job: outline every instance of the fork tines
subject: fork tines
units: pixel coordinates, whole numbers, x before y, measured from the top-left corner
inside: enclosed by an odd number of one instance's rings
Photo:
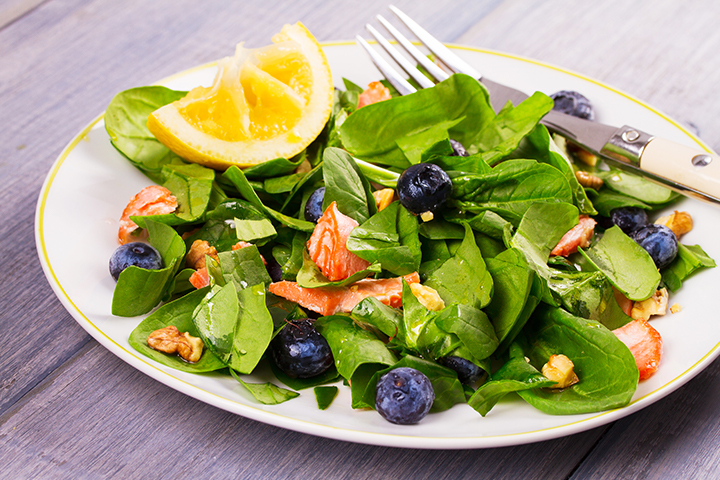
[[[445,65],[454,73],[464,73],[480,79],[480,74],[472,67],[461,59],[400,10],[392,5],[388,7],[410,31]],[[449,74],[434,63],[384,18],[378,14],[376,18],[405,51],[438,82],[448,78]],[[378,43],[403,70],[422,88],[429,88],[435,83],[420,71],[401,53],[371,25],[367,23],[366,28]],[[357,35],[356,40],[367,52],[376,66],[391,85],[396,88],[401,95],[412,93],[417,90],[363,39]]]

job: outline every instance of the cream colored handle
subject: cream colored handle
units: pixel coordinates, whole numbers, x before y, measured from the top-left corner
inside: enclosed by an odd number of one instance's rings
[[[640,157],[640,165],[641,169],[716,198],[720,198],[720,156],[689,147],[661,138],[653,138],[644,148]]]

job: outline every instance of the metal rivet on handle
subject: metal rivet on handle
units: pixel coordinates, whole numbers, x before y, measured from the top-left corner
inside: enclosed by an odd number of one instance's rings
[[[711,163],[712,159],[713,158],[709,155],[705,154],[699,154],[695,156],[694,156],[691,161],[693,165],[697,167],[701,167],[706,166]]]
[[[627,142],[631,143],[635,141],[640,137],[640,133],[638,131],[634,130],[629,130],[624,132],[623,131],[622,137],[625,142]]]

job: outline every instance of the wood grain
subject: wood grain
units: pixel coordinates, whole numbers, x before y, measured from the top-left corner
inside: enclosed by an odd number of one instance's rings
[[[0,353],[0,478],[451,478],[717,478],[720,459],[716,444],[720,423],[720,392],[716,384],[720,369],[717,363],[670,397],[612,425],[562,439],[519,447],[474,451],[424,451],[356,445],[290,432],[232,415],[176,392],[132,369],[91,340],[65,311],[44,279],[33,244],[34,207],[43,179],[65,144],[103,109],[115,93],[130,87],[148,84],[173,73],[227,55],[238,41],[246,40],[249,46],[264,45],[282,24],[302,20],[321,41],[352,38],[377,13],[387,13],[385,1],[350,2],[294,1],[237,2],[68,0],[10,0],[0,7],[0,176],[4,183],[0,195],[0,270],[4,274],[0,299]],[[418,1],[394,2],[443,41],[469,44],[536,58],[598,78],[654,105],[679,120],[698,126],[702,138],[712,147],[720,150],[720,97],[714,93],[720,76],[715,60],[720,47],[720,10],[712,0],[571,2],[566,0]],[[1,14],[22,3],[24,10],[4,24]],[[79,219],[67,212],[68,235]]]

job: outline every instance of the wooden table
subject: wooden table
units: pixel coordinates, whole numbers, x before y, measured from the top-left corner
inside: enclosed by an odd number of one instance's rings
[[[642,411],[611,424],[565,438],[517,447],[460,451],[429,451],[366,446],[304,435],[248,420],[196,401],[149,378],[119,360],[89,337],[60,305],[43,276],[34,245],[34,209],[43,179],[65,144],[103,109],[115,93],[130,87],[148,84],[175,72],[225,56],[243,39],[251,46],[262,46],[283,24],[302,20],[320,41],[351,38],[387,6],[379,0],[333,2],[312,0],[248,2],[213,1],[5,0],[0,4],[0,214],[0,259],[3,275],[0,314],[0,478],[497,478],[719,478],[720,454],[716,441],[720,427],[720,365],[716,362],[678,391]],[[442,40],[505,51],[558,65],[600,80],[641,99],[696,130],[708,146],[720,151],[720,67],[720,8],[714,0],[669,0],[572,2],[560,0],[487,0],[481,1],[397,0],[397,4]]]

